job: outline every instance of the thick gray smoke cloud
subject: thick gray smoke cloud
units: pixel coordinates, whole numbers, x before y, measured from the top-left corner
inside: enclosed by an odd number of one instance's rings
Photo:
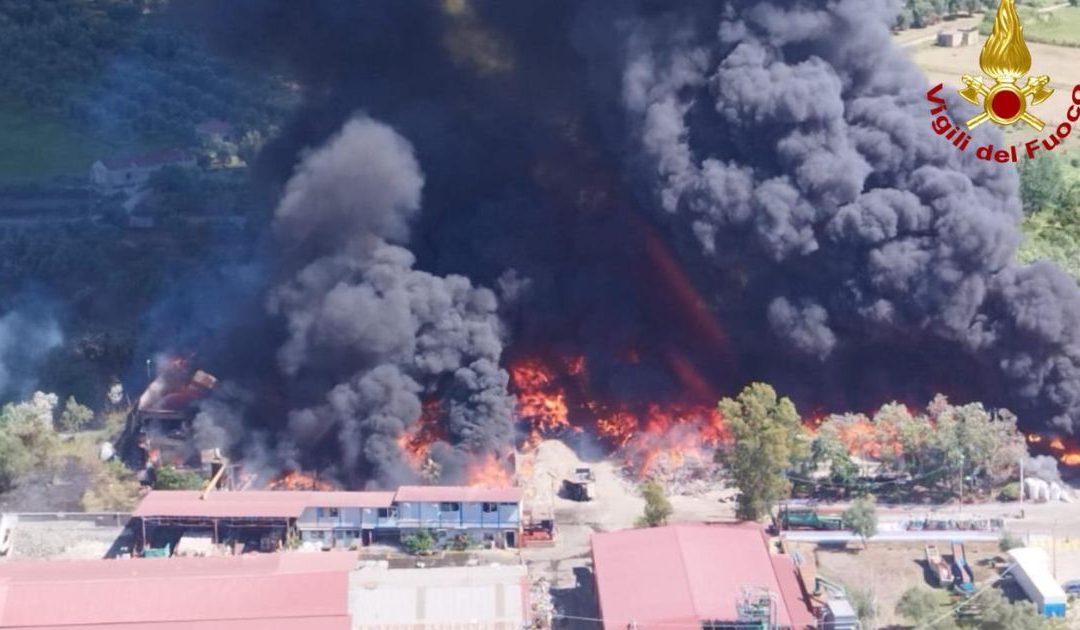
[[[836,2],[728,2],[736,11],[702,29],[691,11],[668,22],[638,21],[631,37],[629,64],[624,75],[624,102],[636,122],[635,133],[653,178],[657,202],[680,232],[697,242],[701,258],[719,267],[749,263],[760,267],[746,273],[769,281],[767,313],[772,333],[798,353],[823,362],[841,346],[864,342],[863,331],[955,344],[1000,369],[1011,391],[1028,401],[1024,408],[1053,413],[1055,422],[1069,428],[1080,416],[1080,291],[1060,270],[1046,263],[1020,269],[1012,262],[1020,237],[1014,169],[980,162],[960,153],[929,130],[925,80],[889,41],[890,2],[843,0]]]
[[[372,479],[385,483],[401,482],[413,475],[398,446],[398,438],[420,419],[424,395],[438,396],[447,411],[447,445],[434,450],[446,481],[461,480],[466,453],[505,453],[512,444],[512,402],[506,391],[508,376],[499,366],[502,344],[495,295],[460,276],[440,277],[414,269],[415,257],[399,244],[409,239],[409,221],[419,210],[424,180],[410,144],[390,127],[364,117],[352,119],[322,147],[305,155],[288,183],[275,217],[279,240],[303,262],[293,278],[272,293],[270,309],[286,319],[289,335],[278,356],[284,373],[329,384],[322,403],[290,414],[290,434],[300,448],[315,448],[329,435],[337,435],[341,456],[338,473],[353,484]]]

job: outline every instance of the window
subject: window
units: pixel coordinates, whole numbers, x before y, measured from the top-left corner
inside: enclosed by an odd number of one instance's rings
[[[439,508],[441,512],[456,512],[460,510],[460,503],[454,502],[444,502],[440,504]]]
[[[329,515],[330,517],[335,518],[339,516],[339,509],[337,508],[330,508],[328,509]]]
[[[482,504],[482,511],[485,513],[494,513],[498,511],[498,504],[496,503],[486,502]]]
[[[378,508],[377,513],[377,517],[382,519],[385,518],[397,518],[397,507],[390,507],[388,508]]]

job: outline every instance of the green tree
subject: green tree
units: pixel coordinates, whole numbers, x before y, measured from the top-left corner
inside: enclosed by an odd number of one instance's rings
[[[196,490],[201,489],[206,484],[201,475],[196,472],[188,470],[182,470],[172,466],[165,466],[156,470],[156,477],[154,485],[154,489],[165,490]]]
[[[864,546],[867,547],[867,539],[877,533],[878,519],[876,503],[873,497],[862,497],[855,500],[849,508],[844,512],[843,517],[844,522],[850,530],[861,538]]]
[[[422,529],[406,535],[401,538],[401,542],[406,551],[414,555],[421,555],[429,553],[434,549],[435,544],[435,540],[429,530]]]
[[[1059,208],[1063,200],[1066,187],[1063,173],[1058,161],[1048,156],[1042,156],[1032,160],[1022,161],[1019,166],[1021,199],[1025,213],[1030,214]]]
[[[34,465],[35,460],[33,456],[25,447],[21,439],[6,427],[1,427],[0,432],[0,492],[6,492],[14,488],[19,478],[31,470]]]
[[[641,492],[645,500],[644,514],[637,521],[638,527],[655,527],[665,524],[672,513],[673,509],[665,494],[663,487],[656,480],[651,480],[642,485]]]
[[[788,398],[778,398],[774,389],[767,384],[755,383],[748,386],[734,399],[726,398],[720,401],[719,408],[733,436],[733,445],[717,455],[726,464],[739,491],[736,514],[741,520],[759,520],[768,513],[772,505],[790,495],[790,484],[785,473],[809,454],[809,441],[805,438],[796,408]]]
[[[1046,630],[1049,626],[1048,620],[1037,612],[1034,605],[1028,601],[1011,602],[997,589],[990,589],[979,597],[980,614],[977,624],[978,630]]]
[[[906,590],[902,595],[895,608],[897,614],[917,625],[933,620],[944,612],[943,606],[947,605],[948,601],[940,591],[936,591],[919,586],[915,586]]]
[[[89,408],[79,403],[73,395],[67,399],[64,408],[60,416],[60,425],[65,431],[72,432],[78,431],[85,427],[94,417],[94,412]]]

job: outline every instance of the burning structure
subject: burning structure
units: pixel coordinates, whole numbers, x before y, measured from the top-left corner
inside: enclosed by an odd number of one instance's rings
[[[448,0],[428,4],[267,0],[222,3],[196,0],[172,8],[232,54],[265,67],[287,67],[306,88],[307,100],[259,159],[254,172],[282,195],[272,217],[268,287],[237,328],[245,340],[205,352],[232,355],[227,382],[255,395],[206,419],[224,428],[228,449],[277,468],[322,469],[348,487],[505,476],[509,451],[535,434],[579,433],[583,445],[620,449],[647,471],[654,452],[685,459],[727,439],[714,402],[751,381],[766,381],[810,409],[848,410],[929,399],[936,393],[1013,409],[1026,427],[1071,430],[1080,410],[1080,289],[1053,264],[1017,265],[1020,211],[1015,171],[955,151],[927,126],[924,77],[889,43],[894,4],[885,0],[578,3],[565,5]]]
[[[156,378],[150,383],[129,414],[123,432],[118,441],[117,450],[122,460],[137,470],[152,470],[155,465],[167,465],[200,468],[204,466],[212,467],[212,460],[221,463],[221,457],[205,457],[196,440],[193,424],[196,415],[198,402],[211,394],[218,380],[209,374],[191,367],[189,359],[178,357],[158,360]],[[218,470],[214,468],[207,473],[214,475]]]

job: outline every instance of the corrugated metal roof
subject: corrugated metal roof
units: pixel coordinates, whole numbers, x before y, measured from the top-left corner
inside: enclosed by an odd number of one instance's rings
[[[1028,578],[1034,587],[1040,591],[1045,598],[1063,602],[1067,596],[1062,587],[1053,576],[1050,567],[1049,556],[1044,549],[1036,547],[1022,547],[1009,550],[1008,554]]]
[[[350,575],[349,609],[353,617],[353,629],[474,627],[495,630],[520,630],[528,619],[528,588],[527,569],[522,565],[498,565],[412,569],[389,569],[383,564],[361,568]]]
[[[514,503],[522,500],[522,492],[520,488],[513,487],[503,488],[486,488],[459,486],[401,486],[394,497],[397,502],[495,502]]]
[[[347,604],[348,573],[356,563],[352,553],[310,554],[282,553],[224,558],[185,558],[4,563],[0,567],[0,591],[4,592],[0,614],[0,627],[151,628],[158,630],[186,627],[223,628],[229,630],[284,627],[312,630],[348,629],[349,623]]]
[[[734,621],[738,619],[737,606],[743,587],[766,588],[783,602],[777,611],[778,623],[798,628],[799,617],[792,613],[800,601],[788,601],[788,594],[781,588],[762,528],[756,524],[733,525],[679,525],[660,528],[629,530],[593,535],[592,542],[597,589],[604,625],[607,630],[623,630],[633,621],[640,630],[647,630],[651,624],[685,624],[696,625],[705,620]]]
[[[782,600],[796,628],[815,627],[817,621],[811,610],[811,604],[807,594],[800,585],[795,565],[791,557],[784,555],[772,555],[771,559],[780,589]]]
[[[394,494],[389,492],[327,492],[305,491],[225,491],[209,492],[203,500],[199,491],[180,491],[156,490],[148,493],[133,513],[135,517],[192,517],[237,518],[253,517],[264,518],[297,518],[307,507],[390,507]]]

